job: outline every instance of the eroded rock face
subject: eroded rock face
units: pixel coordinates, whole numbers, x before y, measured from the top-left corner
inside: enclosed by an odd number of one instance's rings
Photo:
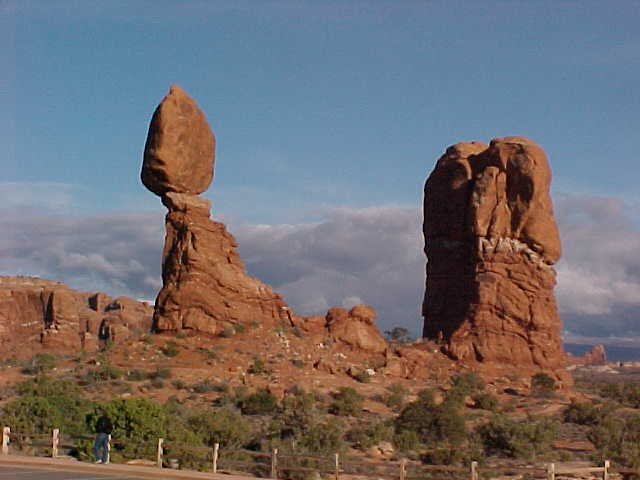
[[[144,185],[155,194],[161,196],[169,192],[196,194],[204,192],[212,182],[215,157],[215,138],[203,113],[192,98],[177,85],[173,85],[154,113],[150,124],[145,148],[141,178]]]
[[[134,332],[138,335],[151,331],[152,308],[148,304],[125,297],[119,297],[115,300],[102,293],[89,293],[76,291],[62,283],[33,277],[0,277],[0,344],[9,345],[32,353],[32,346],[39,345],[45,348],[67,351],[77,351],[83,348],[92,349],[97,348],[97,335],[100,322],[105,319],[110,320],[116,343],[126,339]]]
[[[168,96],[163,99],[152,119],[147,140],[141,176],[146,187],[160,196],[168,211],[166,218],[166,235],[163,256],[163,287],[156,300],[153,327],[157,331],[173,331],[188,329],[214,334],[220,333],[236,324],[257,322],[271,324],[290,319],[291,313],[283,299],[268,286],[246,274],[243,263],[236,251],[236,241],[223,224],[210,219],[210,202],[194,194],[206,190],[211,180],[215,143],[204,116],[193,100],[178,87],[173,86]]]
[[[424,191],[424,222],[425,252],[428,258],[426,289],[423,305],[424,337],[441,341],[453,357],[461,360],[538,367],[551,370],[561,368],[564,357],[560,337],[560,322],[553,292],[556,276],[553,265],[561,255],[559,235],[549,194],[551,172],[544,151],[531,140],[522,137],[495,138],[488,146],[479,142],[461,143],[448,148],[427,180]]]

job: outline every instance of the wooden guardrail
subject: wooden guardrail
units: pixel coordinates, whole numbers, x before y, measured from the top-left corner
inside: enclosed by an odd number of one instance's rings
[[[428,473],[432,474],[438,472],[450,479],[481,480],[483,473],[498,473],[504,475],[526,474],[531,477],[549,480],[554,480],[558,477],[569,477],[588,474],[599,476],[604,480],[609,480],[610,473],[616,473],[627,479],[635,476],[640,477],[640,471],[622,468],[611,468],[611,463],[607,459],[600,467],[568,467],[562,464],[548,463],[543,467],[496,467],[479,469],[478,462],[472,461],[468,467],[437,465],[424,465],[419,462],[402,459],[398,461],[367,461],[345,457],[337,453],[330,457],[309,455],[283,454],[275,448],[269,453],[239,449],[226,451],[220,449],[219,443],[214,443],[213,447],[196,446],[167,442],[162,438],[157,439],[155,464],[157,468],[165,468],[167,457],[171,467],[176,468],[167,452],[194,452],[199,460],[208,465],[207,470],[217,473],[224,469],[248,468],[252,473],[260,469],[260,474],[272,479],[277,479],[292,473],[317,472],[339,480],[341,476],[355,474],[368,477],[408,480]],[[78,445],[65,441],[62,437],[59,429],[54,429],[51,435],[16,433],[6,426],[2,430],[0,454],[9,456],[11,439],[15,437],[19,441],[28,437],[30,447],[44,447],[51,452],[51,457],[58,457],[61,449],[77,448]],[[92,436],[80,436],[75,438],[83,440],[93,440]],[[109,434],[108,450],[110,453],[112,440]]]

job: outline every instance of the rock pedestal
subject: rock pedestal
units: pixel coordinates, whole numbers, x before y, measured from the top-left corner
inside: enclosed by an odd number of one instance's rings
[[[246,274],[243,263],[236,251],[237,243],[223,224],[210,220],[210,202],[196,195],[207,189],[212,180],[215,154],[215,141],[205,116],[193,100],[180,87],[172,86],[169,93],[156,109],[151,122],[145,149],[141,177],[145,187],[160,196],[168,211],[166,218],[166,234],[162,264],[163,287],[156,298],[154,317],[154,330],[159,331],[195,330],[212,334],[218,334],[235,325],[256,322],[271,324],[288,319],[288,307],[281,297],[268,286]]]
[[[546,156],[538,145],[524,137],[495,138],[488,146],[479,142],[461,143],[448,148],[427,180],[424,191],[424,222],[425,252],[428,258],[426,288],[423,306],[424,325],[423,336],[441,342],[452,357],[465,361],[540,368],[550,370],[561,369],[564,357],[560,335],[561,325],[553,292],[556,276],[553,266],[561,254],[560,241],[549,192],[551,173]]]

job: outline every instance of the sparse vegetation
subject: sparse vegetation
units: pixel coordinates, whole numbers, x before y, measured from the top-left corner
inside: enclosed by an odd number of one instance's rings
[[[172,358],[178,355],[179,351],[177,343],[173,341],[169,341],[161,348],[161,352],[167,357]]]
[[[333,401],[329,407],[329,412],[336,415],[349,416],[359,416],[361,413],[364,399],[354,388],[348,387],[342,387],[338,392],[333,395]]]
[[[56,357],[48,353],[38,353],[23,367],[22,372],[29,375],[38,375],[54,369],[56,366]]]
[[[539,455],[550,450],[551,445],[557,434],[558,428],[557,422],[548,418],[538,418],[530,417],[523,421],[513,420],[503,415],[495,415],[489,422],[479,427],[478,431],[484,447],[485,453],[489,455],[501,455],[514,458],[534,459]]]
[[[543,398],[547,398],[554,395],[556,386],[556,381],[547,374],[543,372],[539,372],[534,375],[531,380],[531,392],[533,396]]]

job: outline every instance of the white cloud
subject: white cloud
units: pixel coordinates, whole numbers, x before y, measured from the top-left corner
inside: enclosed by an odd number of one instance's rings
[[[320,222],[273,225],[248,224],[231,225],[230,230],[238,238],[240,253],[250,273],[275,287],[298,312],[305,314],[322,314],[331,306],[351,306],[362,301],[377,308],[381,328],[403,325],[417,334],[421,327],[420,308],[423,292],[425,263],[419,208],[381,207],[377,208],[341,208],[328,211]],[[0,212],[0,272],[6,274],[32,274],[65,281],[74,288],[105,291],[111,294],[127,294],[137,298],[154,299],[161,285],[160,268],[164,223],[160,213],[98,215],[82,217],[16,212]],[[563,242],[564,255],[558,266],[557,298],[568,335],[584,337],[640,337],[640,230],[628,205],[616,198],[563,195],[556,199],[556,210]]]

